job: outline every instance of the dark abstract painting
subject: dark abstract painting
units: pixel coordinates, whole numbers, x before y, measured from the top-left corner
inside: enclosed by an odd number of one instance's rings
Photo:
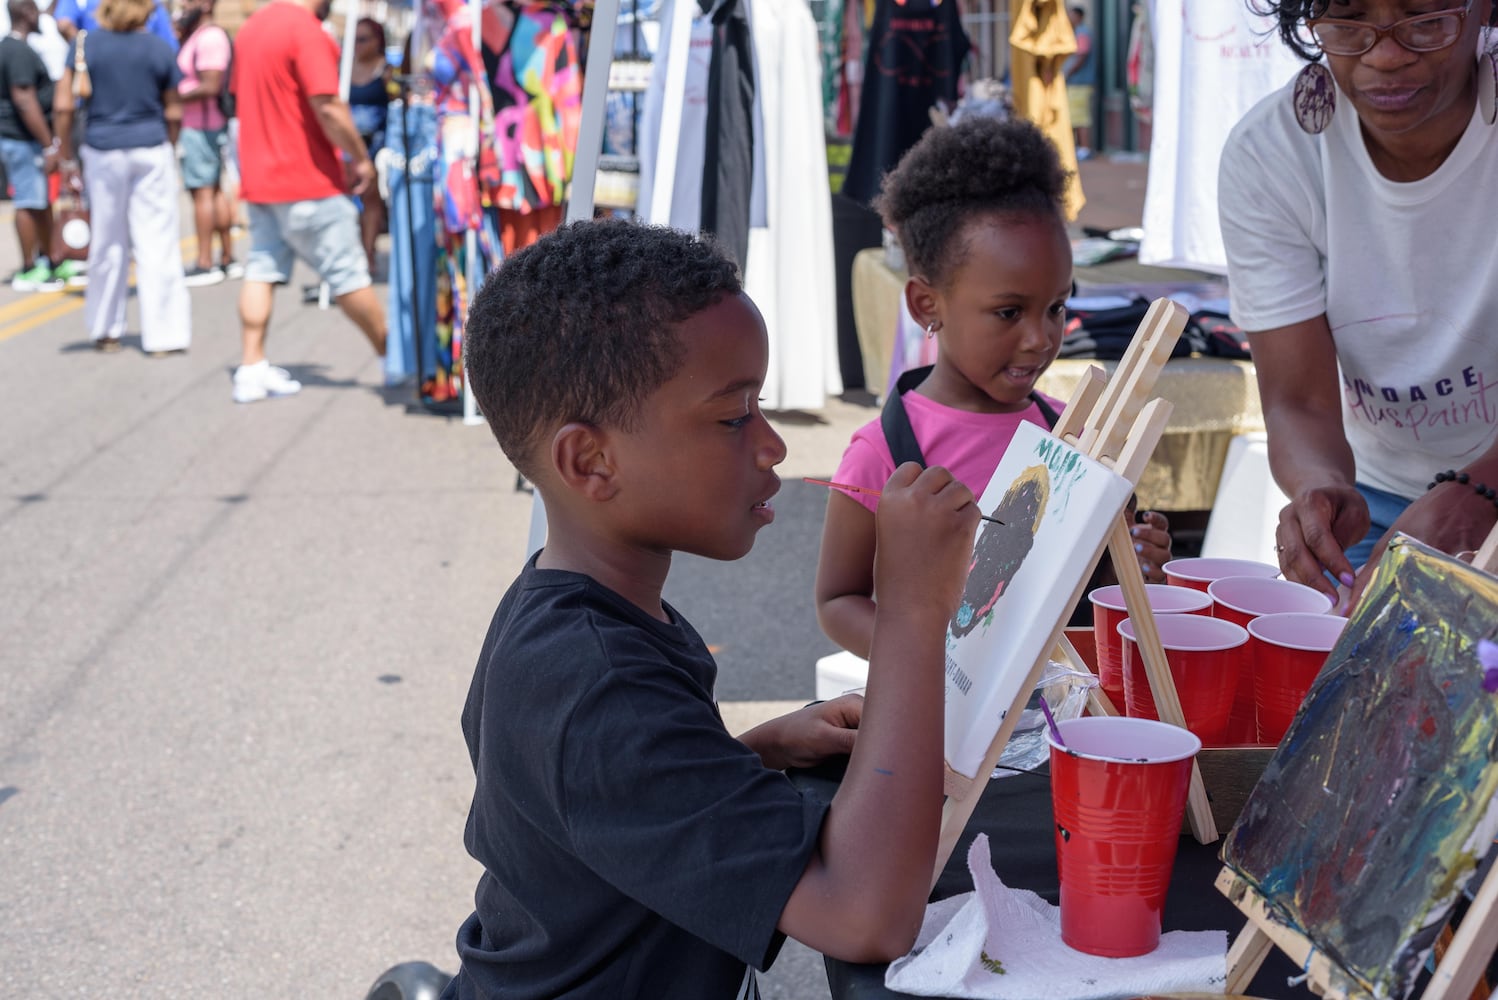
[[[1347,979],[1338,985],[1355,994],[1398,998],[1407,995],[1456,898],[1489,847],[1494,834],[1493,793],[1498,784],[1498,695],[1488,692],[1478,645],[1498,634],[1498,579],[1401,536],[1390,546],[1355,613],[1224,845],[1223,860],[1263,896],[1274,915],[1304,935]]]

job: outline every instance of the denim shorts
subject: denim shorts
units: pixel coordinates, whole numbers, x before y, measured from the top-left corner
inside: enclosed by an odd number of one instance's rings
[[[223,155],[228,139],[227,128],[209,130],[182,128],[179,137],[179,147],[181,151],[181,171],[184,187],[189,191],[219,186],[223,167]]]
[[[299,257],[312,267],[329,286],[334,297],[339,297],[373,284],[360,236],[358,209],[347,195],[313,200],[267,204],[247,203],[251,248],[245,264],[245,281],[280,283],[289,280],[295,256]]]
[[[43,151],[41,145],[35,141],[0,138],[0,156],[3,160],[8,180],[13,190],[13,207],[17,209],[45,210],[50,204],[47,179],[43,169]]]
[[[1377,543],[1409,505],[1411,501],[1400,496],[1356,482],[1355,487],[1367,502],[1371,521],[1367,535],[1346,550],[1346,555],[1354,569],[1361,567],[1368,559]]]

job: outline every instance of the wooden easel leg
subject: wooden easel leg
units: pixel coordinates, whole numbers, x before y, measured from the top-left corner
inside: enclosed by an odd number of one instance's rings
[[[1224,989],[1227,994],[1244,994],[1274,945],[1272,939],[1250,921],[1237,936],[1227,954],[1227,978]]]
[[[1430,983],[1423,995],[1423,1000],[1456,1000],[1468,997],[1484,973],[1498,943],[1498,878],[1490,871],[1455,933],[1451,945],[1437,966]]]
[[[1135,628],[1138,652],[1143,662],[1160,720],[1186,729],[1186,721],[1149,606],[1148,594],[1133,548],[1127,520],[1121,514],[1110,535],[1109,548],[1115,574],[1122,588],[1126,605]],[[1187,815],[1194,838],[1203,844],[1215,842],[1219,837],[1199,768],[1193,760],[1187,808]]]
[[[1076,672],[1096,675],[1077,651],[1064,632],[1053,654],[1053,658],[1065,663]],[[1100,686],[1095,685],[1088,692],[1088,711],[1095,716],[1118,716],[1120,712]]]

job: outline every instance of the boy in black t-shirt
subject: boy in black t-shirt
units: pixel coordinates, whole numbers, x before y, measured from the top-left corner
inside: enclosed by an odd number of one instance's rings
[[[675,231],[615,221],[571,224],[508,259],[476,296],[466,331],[465,358],[473,390],[504,453],[538,490],[546,506],[550,538],[504,596],[486,637],[462,720],[477,780],[464,841],[485,869],[457,943],[463,967],[445,997],[731,1000],[758,996],[753,970],[770,964],[785,933],[845,961],[889,960],[909,950],[921,922],[936,851],[942,799],[943,639],[961,589],[978,515],[971,493],[943,469],[904,465],[889,479],[877,516],[879,604],[866,702],[855,695],[808,707],[732,738],[714,703],[715,664],[698,634],[660,598],[674,551],[730,560],[747,555],[759,530],[771,523],[785,445],[758,408],[769,357],[766,331],[731,262],[713,245]],[[801,796],[781,771],[852,751],[851,761],[831,809]]]

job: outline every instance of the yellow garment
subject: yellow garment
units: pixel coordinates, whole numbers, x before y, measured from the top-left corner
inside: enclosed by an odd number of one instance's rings
[[[1066,85],[1060,68],[1065,59],[1076,51],[1076,40],[1063,0],[1010,0],[1010,65],[1013,104],[1017,113],[1036,124],[1057,147],[1063,167],[1071,172],[1071,180],[1066,191],[1065,204],[1068,219],[1074,220],[1086,202],[1077,172],[1077,162]]]

